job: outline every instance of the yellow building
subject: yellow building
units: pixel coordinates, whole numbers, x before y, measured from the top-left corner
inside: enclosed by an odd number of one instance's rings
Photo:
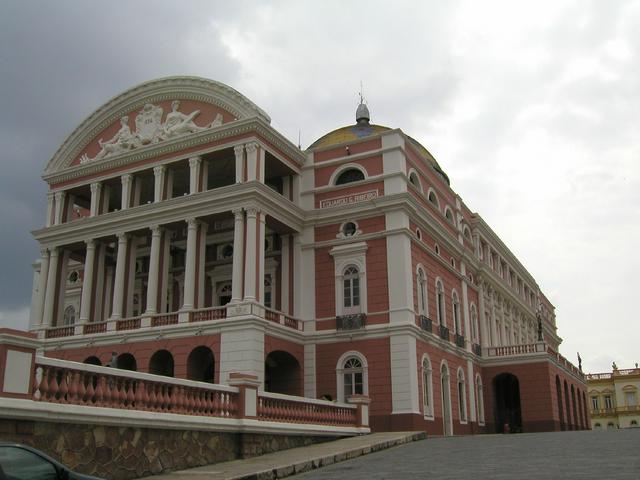
[[[614,362],[612,373],[587,374],[587,382],[590,400],[589,404],[592,429],[637,428],[640,424],[640,406],[638,402],[640,387],[640,369],[637,364],[631,369],[619,370]]]

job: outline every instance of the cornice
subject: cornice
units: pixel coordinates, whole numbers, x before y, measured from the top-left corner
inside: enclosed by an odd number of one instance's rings
[[[175,158],[161,160],[153,164],[144,166],[145,169],[175,161],[181,158],[185,158],[227,148],[237,143],[233,138],[240,135],[254,133],[260,136],[287,155],[300,166],[304,161],[304,156],[300,150],[261,118],[254,117],[227,123],[221,126],[201,132],[152,145],[142,147],[131,152],[88,163],[71,166],[55,172],[44,174],[42,178],[50,184],[55,184],[74,180],[112,170],[131,164],[134,168],[136,163],[159,156],[175,153]],[[219,145],[214,148],[205,148],[201,151],[192,152],[181,154],[183,150],[221,140],[232,138],[227,144]]]

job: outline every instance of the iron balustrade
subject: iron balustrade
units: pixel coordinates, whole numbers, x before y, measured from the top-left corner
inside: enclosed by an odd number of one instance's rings
[[[454,339],[455,337],[455,344],[459,347],[464,348],[465,344],[465,338],[464,336],[457,333],[456,333]]]
[[[366,314],[362,313],[357,313],[359,314],[354,314],[338,316],[336,318],[336,330],[351,330],[364,329],[366,322]]]
[[[433,320],[424,315],[420,315],[420,328],[425,331],[432,333],[433,327],[432,329],[433,324]]]
[[[478,356],[482,356],[482,349],[481,345],[480,345],[476,343],[472,344],[472,350],[474,354]]]
[[[439,337],[443,339],[449,341],[450,337],[449,333],[449,329],[445,326],[443,325],[439,325]]]

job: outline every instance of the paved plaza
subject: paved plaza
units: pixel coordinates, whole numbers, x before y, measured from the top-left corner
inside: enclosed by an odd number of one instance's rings
[[[295,476],[296,480],[417,479],[445,480],[462,479],[484,480],[507,479],[521,479],[640,480],[640,429],[566,432],[510,435],[485,435],[462,437],[436,438],[410,443]]]

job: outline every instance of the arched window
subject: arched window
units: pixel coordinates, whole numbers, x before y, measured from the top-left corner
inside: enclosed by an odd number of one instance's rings
[[[353,222],[346,222],[343,227],[342,233],[343,232],[344,237],[349,237],[355,235],[357,231],[357,227],[355,223]]]
[[[437,316],[437,320],[440,325],[446,326],[446,322],[444,304],[444,289],[441,281],[438,278],[436,281],[436,300]]]
[[[420,229],[416,229],[416,237],[420,240],[422,239],[422,235]]]
[[[359,181],[364,180],[365,176],[363,172],[356,168],[348,168],[338,175],[335,181],[335,185],[341,185]]]
[[[426,275],[422,267],[418,267],[417,274],[417,285],[418,289],[417,293],[418,299],[418,311],[420,315],[427,315],[427,282]]]
[[[217,306],[223,306],[227,304],[231,301],[232,295],[232,287],[231,283],[227,282],[222,282],[218,284],[216,295],[217,297]]]
[[[459,368],[458,371],[457,378],[459,414],[460,422],[464,424],[467,420],[467,412],[466,389],[466,385],[463,370]]]
[[[477,310],[474,304],[472,304],[470,308],[471,318],[472,341],[475,343],[479,343],[478,340],[478,321]]]
[[[436,244],[435,243],[434,248],[435,253],[439,255],[440,253],[440,248],[438,244]]]
[[[425,417],[433,419],[434,418],[433,407],[433,398],[432,375],[431,363],[428,357],[425,355],[422,362],[422,379],[423,401],[423,412]]]
[[[479,424],[484,424],[485,420],[484,405],[483,388],[482,381],[480,375],[476,375],[476,396],[477,412],[478,420]]]
[[[360,306],[360,286],[359,271],[357,267],[353,265],[348,265],[343,272],[343,305],[346,311],[348,309],[358,310]]]
[[[409,173],[409,182],[414,186],[421,191],[422,191],[421,183],[417,174],[414,170]]]
[[[471,234],[471,232],[468,226],[466,225],[464,225],[463,230],[463,235],[467,240],[472,241]]]
[[[453,321],[454,333],[462,335],[461,325],[460,318],[460,305],[458,295],[454,289],[452,292]]]
[[[435,207],[439,209],[439,201],[435,192],[433,189],[429,189],[428,196],[427,194],[428,201],[434,205]]]
[[[358,394],[368,395],[368,389],[367,366],[366,359],[360,353],[353,351],[347,352],[339,359],[337,367],[337,393],[338,401],[343,402],[351,395]]]
[[[445,209],[444,214],[445,212],[445,217],[451,224],[455,224],[453,214],[450,208],[451,207],[446,206]]]
[[[76,315],[76,310],[74,306],[70,305],[66,307],[64,311],[64,315],[63,319],[64,325],[72,325],[75,323]]]

